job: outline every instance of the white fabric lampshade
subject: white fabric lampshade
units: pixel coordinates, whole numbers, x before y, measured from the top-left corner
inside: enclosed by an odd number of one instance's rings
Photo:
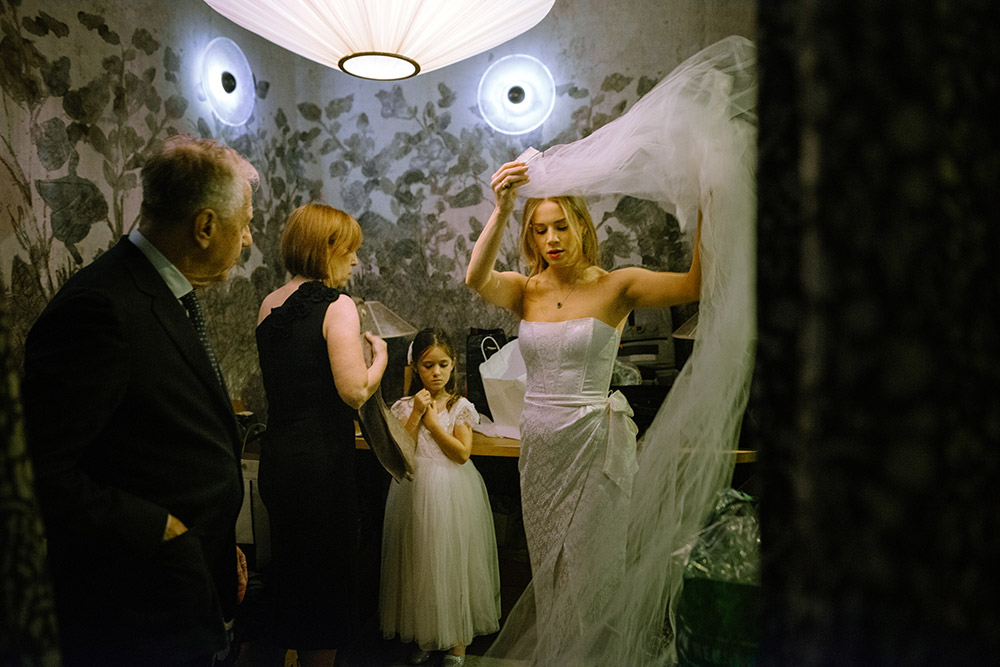
[[[208,5],[237,24],[301,56],[363,78],[386,80],[401,79],[431,71],[488,50],[528,30],[541,21],[552,7],[554,0],[350,0],[204,0]]]

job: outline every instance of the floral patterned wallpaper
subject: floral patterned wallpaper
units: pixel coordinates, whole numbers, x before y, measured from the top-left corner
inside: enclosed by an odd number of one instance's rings
[[[262,183],[254,198],[253,245],[227,283],[209,289],[205,299],[210,328],[231,393],[254,412],[266,412],[256,357],[254,326],[261,298],[285,280],[277,243],[286,217],[299,204],[320,200],[346,210],[358,219],[365,234],[350,293],[383,303],[417,326],[444,326],[461,346],[469,326],[515,328],[513,317],[485,303],[462,282],[469,251],[493,208],[488,178],[497,167],[531,145],[541,149],[583,137],[618,116],[686,56],[729,33],[753,36],[754,4],[746,0],[683,1],[643,0],[612,9],[600,1],[559,2],[538,27],[489,53],[403,82],[364,82],[316,65],[239,29],[197,0],[118,2],[110,0],[4,0],[0,10],[0,280],[4,308],[9,310],[16,359],[32,321],[63,282],[136,226],[139,207],[138,171],[154,143],[178,131],[213,138],[236,148],[259,168]],[[520,50],[547,60],[557,82],[557,111],[542,127],[520,137],[496,133],[477,115],[475,95],[479,77],[493,59]],[[606,269],[633,263],[661,269],[684,269],[691,249],[672,215],[649,202],[628,198],[594,203],[593,209]],[[196,82],[199,48],[221,33],[240,43],[255,72],[256,107],[250,121],[242,127],[226,126],[214,118]],[[506,268],[520,267],[513,224],[499,263]]]

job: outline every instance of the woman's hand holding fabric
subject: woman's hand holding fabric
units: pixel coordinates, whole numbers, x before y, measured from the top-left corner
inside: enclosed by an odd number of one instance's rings
[[[378,363],[387,362],[388,357],[387,350],[387,344],[385,340],[365,330],[364,334],[365,340],[371,345],[372,359],[371,367]]]
[[[491,179],[491,187],[496,197],[497,207],[507,211],[513,211],[517,188],[529,182],[526,163],[516,161],[505,163],[495,172]]]

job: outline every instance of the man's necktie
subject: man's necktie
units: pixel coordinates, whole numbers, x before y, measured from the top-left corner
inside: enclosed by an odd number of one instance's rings
[[[217,358],[209,340],[206,323],[200,303],[193,289],[179,298],[187,310],[189,318],[207,354],[209,360],[215,372],[218,381],[221,387],[225,388],[225,384],[220,370]]]

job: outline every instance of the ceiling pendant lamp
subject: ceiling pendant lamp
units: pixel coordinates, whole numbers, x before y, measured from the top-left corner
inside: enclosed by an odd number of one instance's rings
[[[240,26],[302,56],[361,78],[380,80],[398,80],[435,70],[493,48],[532,28],[549,12],[555,0],[397,0],[204,0],[208,5]]]

